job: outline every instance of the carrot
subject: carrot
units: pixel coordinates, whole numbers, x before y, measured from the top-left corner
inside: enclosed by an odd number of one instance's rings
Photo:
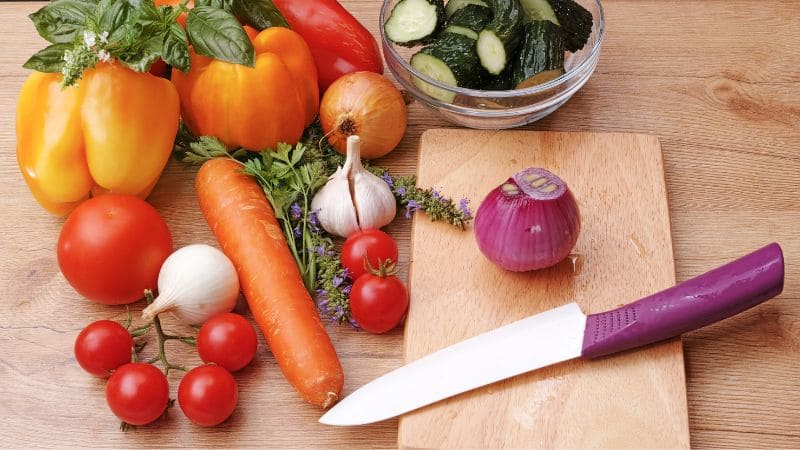
[[[225,253],[234,263],[249,307],[285,377],[306,401],[324,408],[331,406],[341,397],[344,379],[343,371],[331,341],[324,328],[312,299],[307,291],[274,213],[261,188],[253,178],[242,173],[242,168],[235,160],[215,159],[205,162],[197,174],[196,187],[202,212]]]

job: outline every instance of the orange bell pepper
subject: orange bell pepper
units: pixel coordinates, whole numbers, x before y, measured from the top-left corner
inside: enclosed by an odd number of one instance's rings
[[[59,215],[66,214],[91,195],[109,192],[146,197],[155,185],[169,159],[179,124],[180,107],[177,92],[169,81],[144,73],[135,72],[115,63],[108,63],[86,71],[78,85],[62,89],[60,74],[34,72],[25,82],[19,96],[16,121],[18,162],[24,177],[36,200],[49,212]]]
[[[294,144],[300,139],[305,128],[314,121],[319,109],[319,95],[316,66],[307,44],[297,33],[283,27],[272,27],[259,32],[252,40],[256,53],[255,68],[212,59],[191,51],[191,71],[187,74],[173,70],[172,80],[180,96],[183,120],[195,134],[216,136],[230,147],[241,147],[256,151],[273,148],[280,142]]]

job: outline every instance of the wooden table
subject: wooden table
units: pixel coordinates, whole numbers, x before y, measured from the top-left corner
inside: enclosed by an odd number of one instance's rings
[[[606,0],[607,35],[597,73],[567,105],[529,129],[652,133],[660,138],[664,148],[678,279],[684,280],[771,241],[780,241],[786,254],[787,278],[784,295],[739,317],[685,336],[685,342],[692,444],[697,447],[800,448],[800,238],[800,49],[800,18],[797,1],[755,0],[665,1]],[[314,423],[319,411],[302,403],[286,384],[263,344],[256,363],[238,375],[241,393],[239,409],[225,426],[207,430],[194,427],[177,410],[159,424],[122,435],[105,404],[102,381],[89,378],[78,369],[70,348],[81,327],[99,318],[125,318],[120,308],[93,306],[73,292],[58,271],[54,249],[62,221],[43,213],[29,194],[15,164],[14,110],[17,92],[27,72],[20,67],[28,55],[43,46],[26,16],[42,2],[0,4],[0,39],[4,48],[0,58],[0,229],[4,230],[0,271],[4,299],[0,324],[0,447],[50,446],[153,447],[157,446],[394,447],[396,440],[396,420],[358,429],[331,429]],[[348,393],[368,380],[401,364],[401,330],[377,337],[334,325],[329,329],[345,366]],[[178,245],[214,241],[198,212],[191,185],[194,169],[172,162],[151,199],[167,219]],[[410,108],[409,129],[402,145],[383,162],[397,174],[414,173],[420,133],[447,124],[417,103]],[[343,2],[361,21],[377,32],[378,0],[351,0]],[[403,269],[407,269],[409,222],[399,218],[388,230],[401,241]],[[175,347],[176,360],[197,364],[191,350]],[[173,394],[180,376],[170,376]]]

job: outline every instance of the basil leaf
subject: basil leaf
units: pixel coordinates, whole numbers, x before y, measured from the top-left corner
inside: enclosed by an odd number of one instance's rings
[[[41,72],[54,73],[60,73],[64,65],[64,51],[72,48],[72,44],[62,43],[57,44],[53,44],[41,50],[35,54],[24,63],[23,67]]]
[[[289,24],[281,13],[271,0],[233,0],[233,11],[242,21],[258,30],[262,30],[274,26],[279,26],[289,28]]]
[[[96,6],[93,2],[82,0],[58,0],[50,3],[29,16],[41,37],[52,43],[66,43],[73,42],[80,33],[85,30],[87,21],[92,15]]]
[[[110,32],[108,39],[109,43],[116,43],[121,41],[131,33],[135,23],[138,21],[139,11],[134,5],[125,0],[102,0],[95,11],[97,32]]]
[[[213,7],[218,9],[222,9],[231,12],[232,10],[232,0],[195,0],[195,7],[200,6],[208,6]]]
[[[160,57],[163,44],[162,38],[159,34],[150,37],[139,45],[136,52],[126,55],[118,55],[118,57],[126,66],[135,71],[140,72],[147,72],[152,64]]]
[[[198,54],[233,63],[254,67],[255,57],[255,50],[248,36],[234,15],[227,11],[209,6],[197,6],[188,13],[186,26],[189,39],[195,50]]]
[[[187,74],[191,64],[188,44],[185,30],[178,23],[174,22],[171,25],[164,38],[162,56],[163,60],[170,65]]]

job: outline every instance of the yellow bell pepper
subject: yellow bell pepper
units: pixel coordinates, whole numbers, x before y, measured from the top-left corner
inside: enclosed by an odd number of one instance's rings
[[[78,85],[62,89],[60,74],[34,72],[24,83],[18,101],[16,122],[18,163],[25,179],[35,198],[49,212],[60,216],[68,213],[92,194],[113,193],[133,195],[145,198],[156,184],[169,158],[180,120],[180,103],[176,89],[168,80],[133,71],[115,63],[105,63],[86,71]]]

